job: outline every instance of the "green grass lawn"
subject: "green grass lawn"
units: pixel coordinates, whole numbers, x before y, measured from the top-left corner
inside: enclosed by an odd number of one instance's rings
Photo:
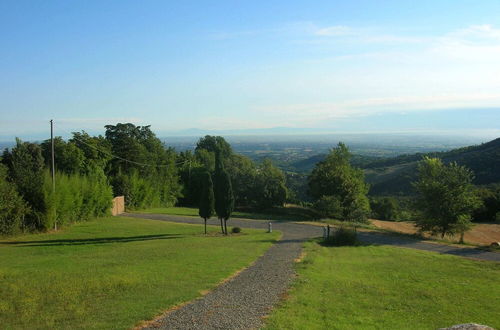
[[[297,267],[299,275],[288,297],[271,315],[267,320],[267,329],[435,329],[456,324],[474,322],[500,328],[500,263],[474,261],[451,256],[422,251],[379,246],[339,247],[324,247],[312,241],[306,245],[307,256]]]
[[[268,212],[264,213],[236,211],[232,213],[232,217],[241,218],[263,220],[290,221],[304,221],[309,219],[308,215],[299,207],[293,208],[283,208],[275,209],[273,213]],[[188,216],[194,216],[199,217],[198,208],[182,207],[170,207],[168,208],[152,208],[144,210],[138,210],[133,212],[141,213],[160,214],[164,214]]]
[[[174,224],[159,221],[125,218],[104,218],[76,224],[60,232],[23,236],[7,240],[0,240],[0,328],[5,329],[51,328],[68,329],[80,328],[123,329],[132,327],[142,320],[148,320],[170,307],[200,296],[200,291],[214,288],[220,281],[252,262],[269,247],[279,234],[246,229],[241,235],[223,237],[217,234],[218,227],[210,227],[210,234],[205,237],[201,220],[199,225]]]

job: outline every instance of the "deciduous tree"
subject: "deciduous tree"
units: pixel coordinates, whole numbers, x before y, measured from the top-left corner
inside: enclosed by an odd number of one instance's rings
[[[330,153],[325,159],[316,165],[308,179],[309,188],[309,192],[314,199],[318,200],[322,199],[322,205],[330,199],[340,206],[340,210],[334,212],[343,215],[341,220],[358,221],[366,221],[369,210],[369,202],[367,197],[368,187],[364,180],[364,175],[361,169],[354,168],[350,164],[350,159],[351,155],[346,145],[340,142],[336,148],[332,149]],[[323,196],[333,196],[333,199],[323,198]],[[325,207],[331,211],[331,208]]]
[[[472,184],[473,174],[469,169],[456,163],[452,163],[445,165],[440,159],[425,157],[419,164],[418,169],[419,179],[413,184],[418,194],[416,202],[420,215],[415,223],[421,231],[426,231],[435,234],[440,233],[442,238],[446,235],[462,234],[460,240],[463,241],[463,234],[471,228],[471,215],[473,211],[479,207],[481,203],[475,192]]]

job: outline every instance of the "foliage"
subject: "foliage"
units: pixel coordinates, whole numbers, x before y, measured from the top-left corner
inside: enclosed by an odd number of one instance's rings
[[[44,170],[44,162],[39,144],[24,142],[16,138],[16,146],[10,151],[4,151],[3,162],[7,165],[10,180],[16,185],[17,190],[30,207],[30,211],[26,216],[24,222],[24,227],[29,230],[37,229],[41,230],[49,228],[51,224],[47,222],[46,214],[47,210],[46,200],[43,188],[45,179]]]
[[[225,160],[225,167],[230,177],[236,205],[240,207],[249,207],[253,206],[257,203],[256,200],[260,192],[257,192],[257,182],[258,172],[255,163],[247,157],[241,155],[233,154]]]
[[[105,171],[112,157],[111,143],[102,136],[91,136],[84,131],[81,132],[74,132],[72,137],[69,142],[74,144],[83,152],[84,156],[84,161],[85,172],[92,172],[95,167],[98,167]]]
[[[54,153],[55,167],[56,171],[63,172],[67,174],[71,174],[85,172],[84,160],[85,158],[84,153],[74,142],[66,142],[60,137],[54,137]],[[52,151],[51,144],[51,140],[49,139],[40,144],[44,160],[47,168],[51,168],[51,161],[52,157],[51,152]]]
[[[219,219],[221,219],[221,228],[222,226],[222,220],[224,220],[224,227],[222,231],[227,235],[227,221],[230,217],[234,209],[234,196],[232,190],[231,181],[229,176],[226,170],[225,170],[223,162],[219,153],[216,153],[215,183],[215,188],[214,192],[215,198],[215,210]]]
[[[112,183],[115,195],[124,195],[127,209],[134,210],[151,207],[158,207],[162,205],[160,197],[152,182],[147,178],[141,177],[137,171],[133,171],[127,175],[120,172],[112,178]]]
[[[333,234],[331,233],[329,237],[323,240],[325,245],[342,246],[350,246],[355,245],[358,243],[356,230],[349,227],[341,226],[336,228],[332,228],[333,230]]]
[[[0,235],[10,235],[18,233],[21,231],[24,225],[24,217],[29,212],[29,208],[17,191],[15,185],[7,180],[7,169],[4,165],[0,164]]]
[[[239,227],[233,227],[231,231],[233,233],[239,233],[243,230]]]
[[[337,196],[330,196],[321,196],[313,205],[314,210],[316,210],[322,218],[341,219],[343,215],[342,212],[342,206],[340,198]]]
[[[229,157],[233,152],[231,147],[227,141],[223,137],[219,136],[213,136],[207,135],[204,137],[199,139],[195,150],[198,151],[202,149],[212,153],[213,154],[220,153],[221,157],[225,159]]]
[[[500,185],[496,186],[479,188],[477,191],[478,198],[482,201],[482,205],[477,209],[473,212],[472,219],[475,222],[493,222],[497,221],[497,215],[500,211]]]
[[[201,199],[199,205],[199,216],[204,219],[205,229],[205,235],[207,231],[206,228],[207,219],[210,219],[213,215],[215,211],[215,199],[213,187],[213,183],[209,172],[205,172],[203,180],[203,186],[201,194]]]
[[[215,200],[213,188],[213,183],[209,172],[204,172],[203,187],[201,194],[201,197],[199,209],[199,214],[201,218],[207,219],[211,218],[214,213],[215,204]]]
[[[285,177],[282,171],[275,167],[269,159],[265,159],[262,164],[258,169],[258,173],[255,179],[255,187],[254,192],[256,193],[255,202],[259,207],[269,208],[275,206],[283,206],[287,199],[288,191],[285,182]]]
[[[416,204],[420,212],[420,215],[416,222],[417,227],[422,231],[427,231],[434,234],[440,233],[442,237],[458,233],[462,234],[471,227],[471,213],[480,206],[480,201],[474,192],[472,184],[473,174],[470,170],[463,166],[453,163],[446,165],[438,158],[430,158],[426,157],[418,164],[419,180],[414,183],[415,188],[418,193]]]
[[[44,190],[47,207],[46,221],[51,225],[55,223],[59,226],[80,221],[84,221],[109,214],[112,202],[112,190],[102,170],[96,169],[94,173],[90,173],[86,175],[68,174],[57,172],[56,177],[57,184],[55,192],[53,194],[50,174],[47,170],[45,173],[45,181]]]
[[[325,160],[317,164],[308,179],[309,189],[311,195],[315,200],[319,200],[324,196],[334,196],[340,201],[341,209],[341,220],[356,221],[366,221],[369,211],[369,203],[366,195],[368,191],[368,186],[364,181],[364,176],[362,170],[352,167],[349,162],[351,155],[347,147],[343,143],[339,143],[337,148],[332,149],[332,150]]]
[[[385,197],[381,198],[370,198],[370,207],[372,211],[372,217],[381,220],[385,220],[396,221],[400,219],[400,208],[397,200],[393,197]]]
[[[125,124],[119,123],[115,125],[106,125],[106,139],[111,146],[112,153],[119,157],[111,159],[108,173],[113,179],[111,180],[115,195],[128,193],[129,199],[125,199],[126,205],[131,209],[156,206],[171,206],[176,202],[181,190],[178,180],[177,168],[175,164],[177,154],[171,149],[165,149],[162,143],[150,129],[150,126],[136,126],[129,123]]]
[[[132,329],[142,320],[153,319],[159,312],[200,296],[200,292],[213,289],[223,280],[238,270],[249,265],[270,247],[280,233],[269,234],[256,230],[247,230],[247,234],[224,237],[212,235],[200,238],[198,228],[189,225],[147,220],[116,217],[107,217],[76,224],[62,231],[21,236],[0,241],[0,272],[1,276],[0,297],[0,327],[4,329]],[[215,232],[216,228],[210,225],[209,232]]]
[[[209,168],[203,165],[191,151],[186,151],[184,152],[180,152],[177,158],[178,159],[179,167],[178,173],[182,188],[181,195],[179,199],[179,205],[190,206],[198,206],[201,198],[201,194],[203,187],[204,174],[207,172],[212,173]]]

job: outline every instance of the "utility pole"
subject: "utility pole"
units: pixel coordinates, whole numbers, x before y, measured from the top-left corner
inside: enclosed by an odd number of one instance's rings
[[[55,157],[54,146],[53,127],[53,120],[50,120],[51,134],[51,148],[52,168],[52,178],[53,194],[55,194]],[[54,229],[57,230],[57,220],[55,220],[54,225]]]

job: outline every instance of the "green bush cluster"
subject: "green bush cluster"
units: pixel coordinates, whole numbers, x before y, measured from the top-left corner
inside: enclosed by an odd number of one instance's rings
[[[139,175],[137,171],[133,171],[131,175],[121,174],[117,175],[113,180],[114,191],[116,195],[123,195],[125,198],[127,209],[134,210],[152,207],[158,207],[162,205],[161,200],[161,193],[156,185],[147,178],[144,178]],[[172,206],[167,204],[164,206]]]
[[[35,204],[30,204],[18,193],[15,182],[8,182],[7,177],[7,168],[0,164],[0,235],[12,235],[25,231],[53,229],[55,224],[59,226],[108,214],[112,203],[112,191],[104,174],[98,170],[91,174],[85,175],[56,173],[57,190],[53,193],[52,179],[48,169],[43,173],[40,200]]]
[[[26,203],[19,194],[14,184],[7,181],[7,168],[0,163],[0,235],[14,234],[20,231],[24,223],[25,216],[29,212],[29,208]]]
[[[349,246],[356,245],[358,242],[357,237],[357,233],[355,229],[341,226],[334,230],[333,234],[323,240],[325,245],[342,246]]]
[[[103,216],[109,214],[112,203],[113,196],[111,187],[108,183],[104,173],[97,168],[94,173],[84,175],[56,173],[55,179],[58,185],[54,193],[52,187],[51,177],[48,171],[45,173],[44,188],[44,195],[46,199],[47,210],[44,225],[44,229],[49,229],[54,227],[55,222],[58,226],[70,223],[87,220],[96,217]]]

